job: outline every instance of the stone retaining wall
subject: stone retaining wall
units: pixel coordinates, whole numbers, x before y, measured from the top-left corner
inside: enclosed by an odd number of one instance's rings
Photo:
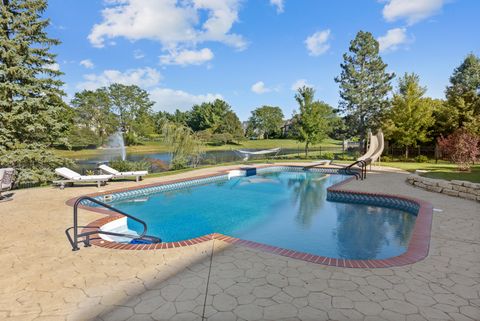
[[[431,191],[441,193],[452,196],[455,196],[480,202],[480,183],[474,183],[466,181],[455,180],[449,181],[445,180],[428,178],[424,177],[415,174],[407,177],[407,182],[412,185]]]

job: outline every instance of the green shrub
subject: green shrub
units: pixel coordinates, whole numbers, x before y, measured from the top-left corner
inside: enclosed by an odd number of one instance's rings
[[[71,130],[70,130],[66,138],[62,140],[57,141],[53,146],[58,149],[78,150],[82,149],[91,148],[93,149],[98,147],[101,143],[101,141],[97,134],[87,128],[79,127],[75,127]]]
[[[188,160],[185,158],[181,157],[177,157],[171,161],[170,169],[175,170],[183,169],[188,167]]]
[[[216,146],[225,145],[228,143],[233,141],[233,135],[232,135],[228,133],[216,133],[211,136],[211,141],[212,145]]]
[[[125,145],[130,146],[136,145],[140,145],[141,143],[141,141],[139,137],[133,132],[129,132],[124,135],[124,137]]]
[[[151,164],[151,163],[146,160],[138,161],[130,161],[118,159],[119,160],[114,160],[109,162],[109,166],[121,172],[128,171],[133,171],[150,170]]]
[[[333,160],[335,157],[334,153],[330,152],[324,152],[326,153],[322,153],[321,158],[329,160]]]
[[[336,159],[338,160],[351,161],[355,159],[354,156],[347,154],[336,154]]]
[[[57,178],[54,169],[60,167],[73,167],[74,165],[73,161],[64,158],[58,157],[52,152],[45,149],[40,146],[30,146],[27,148],[23,147],[12,150],[0,150],[0,168],[7,167],[12,167],[16,169],[15,182],[18,185],[29,183],[36,183],[43,184],[51,181]]]
[[[419,163],[425,163],[429,161],[428,157],[423,155],[417,155],[419,156],[415,157],[415,161]]]
[[[393,160],[394,159],[390,156],[386,155],[382,156],[381,157],[381,161],[384,162],[392,162]]]

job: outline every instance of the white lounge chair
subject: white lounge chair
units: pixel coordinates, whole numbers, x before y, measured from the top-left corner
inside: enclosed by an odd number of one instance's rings
[[[136,171],[124,172],[120,172],[104,164],[103,164],[98,167],[103,171],[103,172],[108,174],[113,175],[114,178],[135,177],[137,182],[142,179],[142,177],[148,174],[148,171]]]
[[[0,169],[0,202],[12,200],[12,197],[2,196],[1,193],[4,192],[11,190],[13,186],[13,181],[15,170],[12,168],[4,168]]]
[[[72,183],[72,184],[80,182],[96,182],[99,188],[102,184],[105,185],[107,181],[113,178],[113,175],[82,175],[65,167],[55,169],[55,173],[66,179],[62,180],[53,181],[54,184],[59,184],[61,189],[65,188],[65,183]]]

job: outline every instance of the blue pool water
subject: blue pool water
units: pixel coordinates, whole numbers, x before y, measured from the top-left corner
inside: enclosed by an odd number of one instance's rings
[[[335,258],[356,259],[381,259],[398,255],[406,251],[416,217],[415,215],[401,210],[365,205],[330,202],[326,200],[327,187],[344,180],[345,176],[306,172],[276,172],[247,177],[239,177],[219,182],[174,191],[152,194],[146,198],[113,202],[112,205],[145,221],[148,226],[148,234],[160,237],[165,242],[184,240],[216,232],[243,239],[303,252]],[[134,221],[128,221],[129,229],[139,230]]]

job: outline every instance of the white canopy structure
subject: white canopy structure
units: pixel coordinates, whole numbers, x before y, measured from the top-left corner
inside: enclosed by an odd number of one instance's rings
[[[243,160],[245,161],[249,160],[250,156],[253,155],[259,155],[270,154],[275,153],[274,157],[277,156],[281,149],[282,148],[276,148],[272,149],[256,151],[252,151],[236,150],[236,152],[240,154],[244,157]]]

